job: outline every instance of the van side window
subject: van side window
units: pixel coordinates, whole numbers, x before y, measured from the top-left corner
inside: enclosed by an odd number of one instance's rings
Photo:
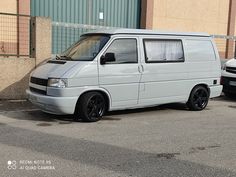
[[[180,40],[171,40],[153,39],[144,39],[144,44],[146,61],[147,63],[158,62],[183,62],[184,60],[184,54],[183,50],[182,41]]]
[[[209,40],[190,39],[189,39],[187,39],[186,42],[186,49],[188,52],[188,59],[194,62],[211,61],[217,60],[216,59],[215,52],[211,41]],[[194,50],[197,48],[199,50]]]
[[[131,63],[136,63],[138,62],[137,47],[137,40],[135,39],[115,39],[109,47],[104,54],[104,55],[107,53],[114,53],[115,57],[115,61],[111,62],[106,62],[109,64],[114,64]]]

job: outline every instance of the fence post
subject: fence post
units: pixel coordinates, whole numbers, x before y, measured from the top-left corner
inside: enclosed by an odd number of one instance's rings
[[[32,17],[31,22],[31,53],[32,57],[36,58],[36,65],[37,65],[42,62],[46,59],[51,57],[51,50],[52,46],[51,45],[52,37],[51,32],[52,34],[52,28],[51,19],[46,17]]]

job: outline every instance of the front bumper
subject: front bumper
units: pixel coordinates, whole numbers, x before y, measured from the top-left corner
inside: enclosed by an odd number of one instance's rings
[[[227,77],[223,76],[221,78],[221,83],[223,86],[223,92],[225,93],[229,93],[236,94],[236,78],[231,77]]]
[[[49,113],[61,115],[64,114],[74,114],[75,109],[78,98],[79,97],[54,97],[46,95],[42,95],[37,93],[35,93],[27,89],[26,92],[28,100],[38,107],[43,111]]]

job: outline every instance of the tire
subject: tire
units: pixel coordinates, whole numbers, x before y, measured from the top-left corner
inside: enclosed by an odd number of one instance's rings
[[[101,93],[95,92],[88,92],[90,93],[86,93],[80,97],[77,107],[75,114],[75,118],[76,120],[80,118],[84,121],[87,122],[95,122],[100,120],[104,114],[106,110],[106,102],[104,97]]]
[[[196,86],[196,88],[195,86],[191,92],[189,99],[187,103],[187,107],[188,106],[190,110],[196,111],[200,111],[204,109],[207,106],[209,98],[209,93],[207,89],[205,87],[201,86]]]

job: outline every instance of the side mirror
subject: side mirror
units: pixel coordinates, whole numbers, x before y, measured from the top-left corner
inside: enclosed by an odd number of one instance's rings
[[[100,64],[103,65],[107,62],[111,62],[115,61],[115,54],[113,53],[106,53],[104,57],[103,55],[100,59]]]

